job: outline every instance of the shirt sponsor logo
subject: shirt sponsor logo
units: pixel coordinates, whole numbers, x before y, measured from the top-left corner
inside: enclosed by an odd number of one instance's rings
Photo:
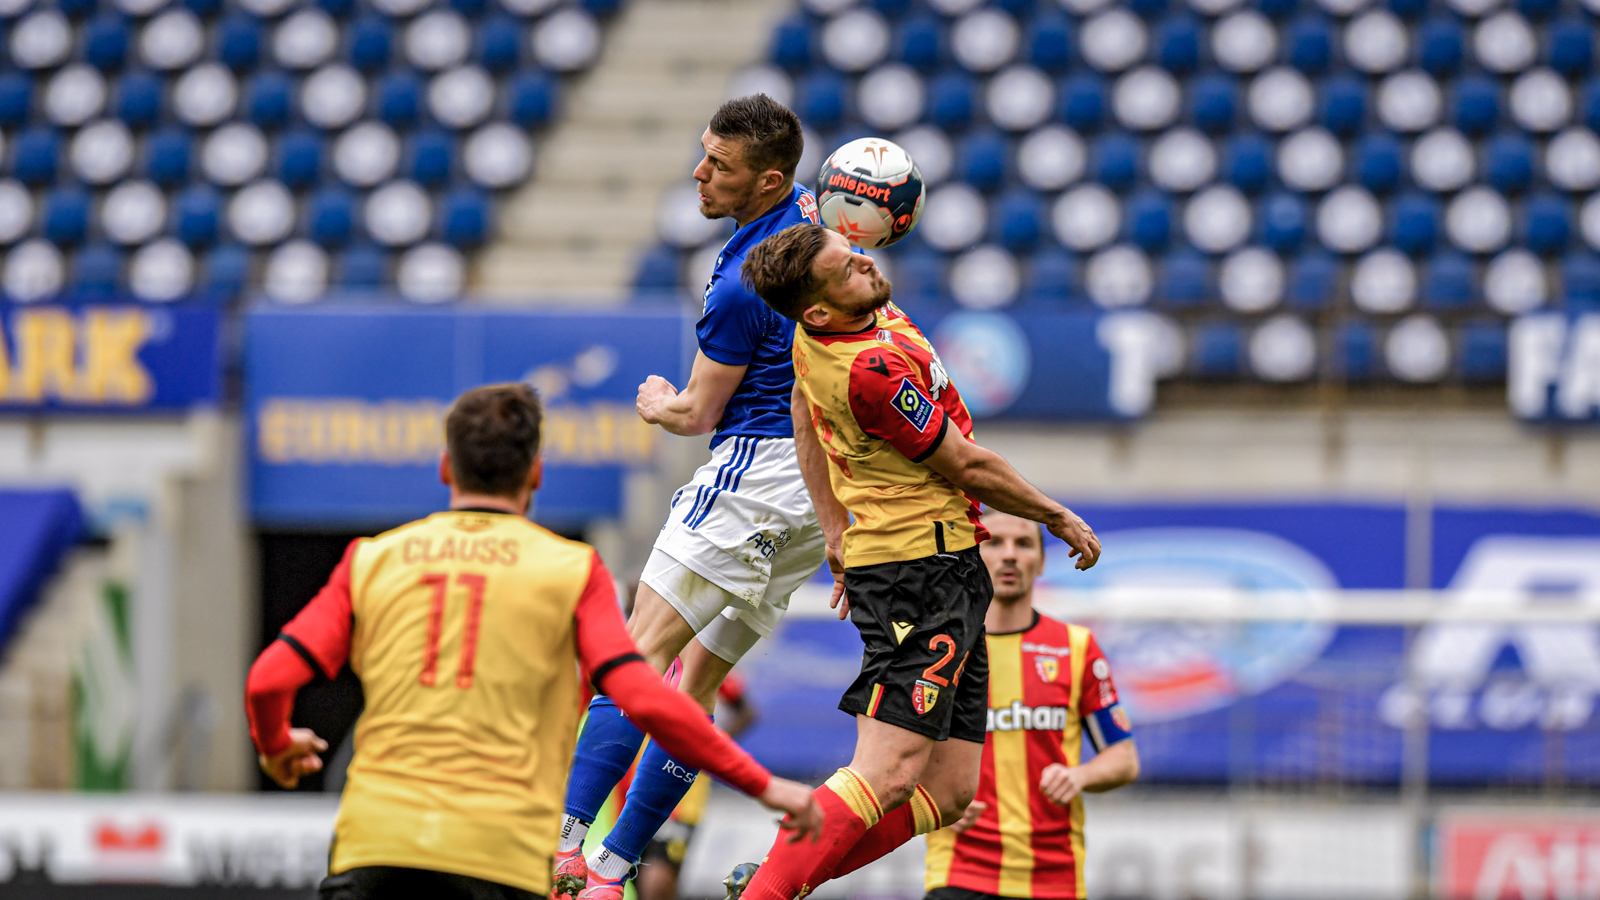
[[[1061,657],[1066,657],[1070,656],[1070,648],[1066,647],[1059,647],[1028,642],[1023,642],[1020,647],[1024,652],[1046,654]]]
[[[1064,706],[1052,706],[1030,707],[1014,701],[1009,707],[991,708],[987,711],[986,731],[1003,732],[1023,730],[1063,731],[1066,727],[1070,710]]]
[[[905,378],[893,398],[892,405],[918,432],[924,431],[933,413],[933,403],[916,386],[909,378]]]

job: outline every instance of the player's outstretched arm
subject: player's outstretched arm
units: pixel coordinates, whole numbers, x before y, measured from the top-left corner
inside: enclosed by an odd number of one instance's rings
[[[1000,511],[1039,522],[1072,548],[1071,555],[1078,557],[1077,569],[1086,569],[1094,565],[1101,553],[1100,543],[1087,523],[1069,509],[1051,499],[1028,482],[999,454],[956,435],[952,435],[942,441],[925,463],[971,497]]]
[[[1128,738],[1106,747],[1091,760],[1078,766],[1069,767],[1058,763],[1047,766],[1041,775],[1040,790],[1052,803],[1064,806],[1081,792],[1100,793],[1119,788],[1136,780],[1141,770],[1134,740]]]
[[[592,561],[590,575],[574,613],[577,647],[583,668],[598,689],[611,698],[626,716],[671,754],[690,767],[704,769],[770,807],[786,814],[780,826],[794,833],[792,840],[820,835],[823,814],[806,786],[773,776],[723,732],[713,726],[703,710],[686,695],[667,686],[656,671],[643,660],[629,636],[619,608],[610,576],[596,553]]]
[[[831,606],[839,610],[839,618],[844,619],[848,613],[848,600],[844,596],[844,570],[842,554],[842,536],[849,524],[849,514],[834,494],[827,468],[828,462],[813,423],[809,404],[797,381],[791,395],[791,410],[798,462],[825,538],[826,559],[835,580]]]
[[[721,420],[726,405],[739,385],[748,366],[725,365],[710,359],[702,352],[697,352],[688,384],[681,393],[662,376],[652,375],[637,389],[636,408],[643,421],[659,425],[669,432],[681,436],[695,436],[711,432]]]

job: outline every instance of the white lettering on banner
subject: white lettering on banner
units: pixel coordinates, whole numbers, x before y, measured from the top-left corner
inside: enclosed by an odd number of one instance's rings
[[[1523,418],[1540,418],[1551,415],[1569,419],[1588,419],[1600,414],[1600,314],[1584,314],[1569,322],[1563,314],[1542,313],[1522,317],[1512,324],[1508,338],[1508,358],[1507,399],[1513,414]]]
[[[1096,324],[1096,339],[1111,357],[1108,402],[1113,411],[1122,416],[1139,416],[1148,412],[1155,398],[1155,385],[1161,369],[1161,342],[1164,322],[1153,313],[1136,311],[1107,314]]]
[[[1600,820],[1591,813],[1531,815],[1524,812],[1446,812],[1440,816],[1435,844],[1438,853],[1436,894],[1447,900],[1590,900],[1600,897]]]
[[[1410,682],[1393,685],[1380,699],[1380,712],[1391,725],[1402,728],[1419,709],[1425,709],[1432,723],[1441,728],[1462,729],[1482,726],[1509,731],[1536,723],[1548,729],[1575,729],[1589,723],[1600,688],[1600,627],[1589,625],[1525,625],[1492,623],[1429,624],[1419,632],[1408,659]],[[1563,601],[1563,597],[1591,596],[1600,590],[1600,538],[1487,536],[1472,544],[1450,586],[1461,591],[1455,602],[1526,604]],[[1522,672],[1494,672],[1495,661],[1507,644],[1514,648],[1522,665]]]

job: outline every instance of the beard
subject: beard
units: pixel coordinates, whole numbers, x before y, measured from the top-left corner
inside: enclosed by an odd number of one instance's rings
[[[862,316],[882,308],[890,302],[892,294],[892,285],[874,266],[874,272],[876,279],[872,293],[867,297],[863,299],[851,309],[840,309],[841,312],[852,318]]]
[[[703,217],[710,219],[718,219],[732,216],[736,210],[746,208],[758,193],[758,185],[752,185],[749,190],[720,200],[710,198],[704,199],[700,202],[699,210]]]

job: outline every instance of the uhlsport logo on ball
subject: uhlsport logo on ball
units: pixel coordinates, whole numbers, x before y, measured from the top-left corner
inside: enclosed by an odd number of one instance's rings
[[[822,224],[842,234],[856,246],[868,249],[883,247],[895,243],[911,231],[919,219],[925,194],[923,179],[915,163],[904,149],[892,142],[881,138],[862,138],[843,145],[831,154],[822,166],[816,190]]]

